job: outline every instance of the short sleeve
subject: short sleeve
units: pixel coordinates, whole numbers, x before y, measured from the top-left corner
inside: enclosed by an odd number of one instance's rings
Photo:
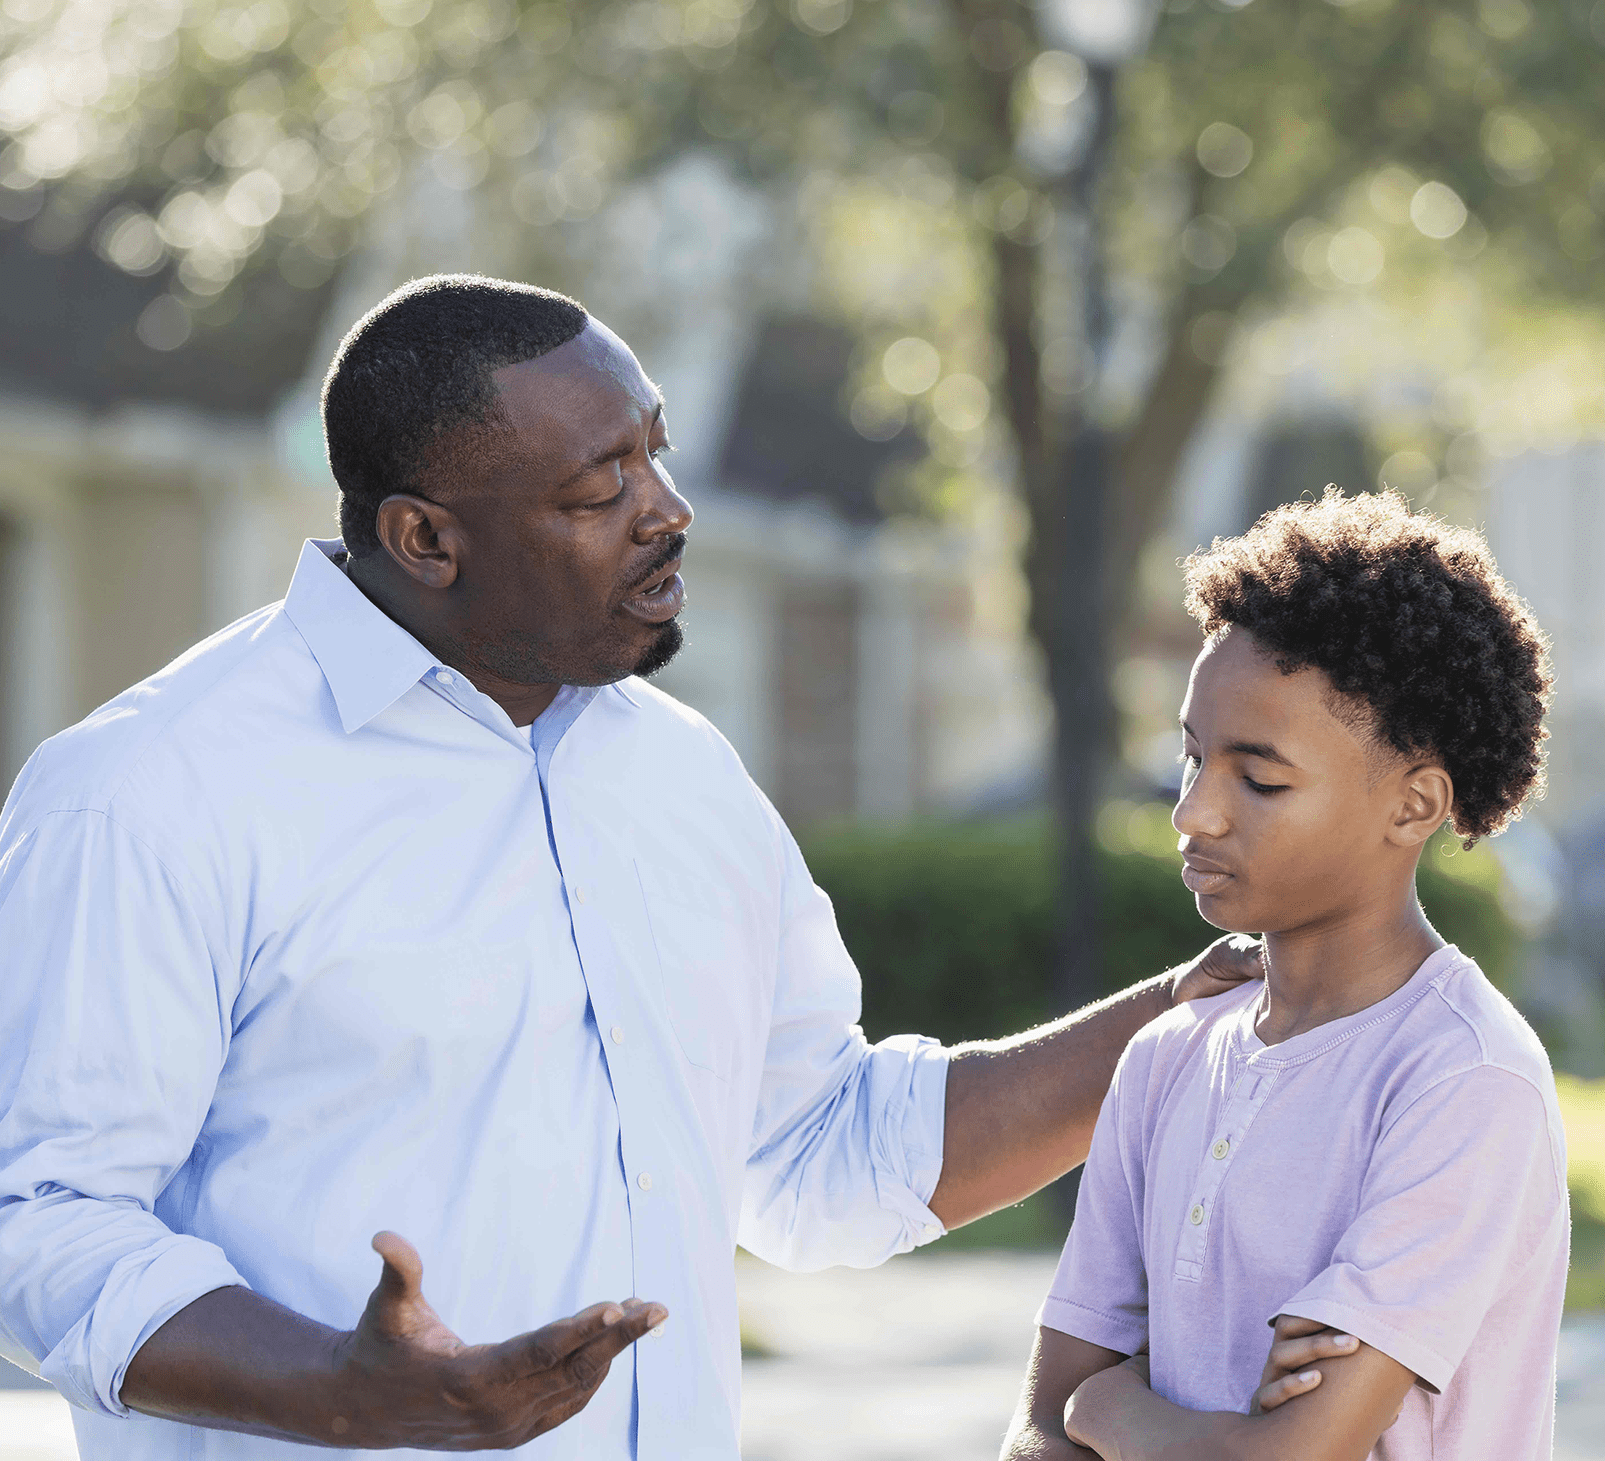
[[[1359,1211],[1335,1248],[1331,1264],[1277,1310],[1346,1330],[1410,1369],[1436,1391],[1446,1387],[1490,1309],[1567,1223],[1561,1153],[1543,1095],[1527,1078],[1499,1067],[1481,1066],[1445,1079],[1418,1098],[1383,1132],[1363,1180]]]
[[[1074,1220],[1049,1292],[1036,1318],[1039,1325],[1127,1355],[1142,1351],[1148,1340],[1148,1286],[1140,1239],[1143,1180],[1139,1133],[1126,1130],[1122,1113],[1138,1103],[1122,1096],[1138,1074],[1131,1046],[1123,1056],[1099,1114],[1077,1197]]]

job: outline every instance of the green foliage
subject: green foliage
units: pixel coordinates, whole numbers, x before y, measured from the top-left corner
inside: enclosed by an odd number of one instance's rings
[[[1587,1081],[1561,1074],[1556,1078],[1568,1148],[1568,1179],[1571,1192],[1573,1224],[1573,1251],[1567,1291],[1567,1306],[1574,1309],[1605,1309],[1605,1080]]]
[[[873,1038],[911,1029],[950,1041],[1007,1034],[1057,1014],[1050,977],[1056,925],[1056,870],[1052,833],[1044,820],[1026,819],[996,823],[926,823],[889,831],[855,826],[816,832],[805,848],[814,876],[832,897],[843,934],[864,975],[864,1026]],[[1115,802],[1100,817],[1101,936],[1107,993],[1184,961],[1220,935],[1195,912],[1192,897],[1182,885],[1166,806]],[[1498,901],[1498,865],[1485,847],[1466,853],[1437,844],[1426,857],[1418,884],[1427,913],[1444,936],[1475,957],[1497,983],[1508,979],[1516,951],[1516,936]]]
[[[0,190],[47,194],[52,233],[97,226],[122,198],[98,242],[111,261],[140,275],[173,268],[180,296],[195,303],[225,291],[259,250],[281,261],[292,282],[317,283],[358,235],[369,210],[423,179],[479,194],[485,228],[525,238],[590,217],[621,181],[689,144],[716,149],[756,179],[845,179],[1034,249],[1053,227],[1046,194],[1073,155],[1086,74],[1039,29],[1040,8],[1015,0],[982,5],[925,0],[377,0],[190,0],[30,0],[0,7]],[[1163,293],[1191,292],[1182,314],[1237,310],[1246,299],[1284,294],[1289,282],[1343,289],[1344,262],[1374,257],[1376,240],[1342,243],[1336,280],[1310,239],[1352,186],[1382,181],[1369,227],[1396,257],[1385,227],[1425,228],[1440,269],[1477,253],[1487,239],[1520,262],[1514,276],[1563,297],[1599,299],[1597,260],[1605,254],[1605,172],[1595,93],[1605,24],[1587,0],[1532,7],[1523,0],[1358,0],[1340,5],[1173,3],[1123,84],[1116,193],[1129,225],[1111,254]],[[1448,232],[1424,219],[1415,188],[1430,181],[1471,218]]]
[[[1500,903],[1500,872],[1498,862],[1484,843],[1466,853],[1452,837],[1440,836],[1423,856],[1416,881],[1423,906],[1442,935],[1472,955],[1495,984],[1509,990],[1519,950],[1519,935]]]

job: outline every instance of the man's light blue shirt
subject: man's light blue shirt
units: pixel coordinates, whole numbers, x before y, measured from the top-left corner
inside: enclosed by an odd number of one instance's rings
[[[947,1056],[917,1036],[868,1045],[858,1028],[859,978],[792,838],[722,737],[692,711],[640,681],[563,694],[528,731],[370,604],[334,562],[339,543],[307,543],[286,600],[232,626],[38,749],[0,814],[0,1350],[44,1374],[72,1401],[84,1461],[282,1461],[327,1450],[197,1429],[127,1412],[118,1397],[127,1361],[158,1326],[204,1292],[239,1283],[342,1330],[354,1325],[379,1274],[368,1240],[383,1227],[410,1238],[424,1259],[424,1293],[466,1342],[503,1340],[599,1301],[637,1294],[667,1304],[669,1322],[620,1359],[585,1412],[524,1449],[550,1458],[737,1458],[740,1360],[732,1258],[736,1243],[782,1266],[871,1265],[941,1233],[927,1204],[940,1170]]]

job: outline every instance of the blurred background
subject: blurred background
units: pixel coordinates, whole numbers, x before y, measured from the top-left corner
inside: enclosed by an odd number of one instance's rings
[[[1211,938],[1179,882],[1167,804],[1177,782],[1175,714],[1198,637],[1181,608],[1178,557],[1324,485],[1397,487],[1417,505],[1479,528],[1555,641],[1549,795],[1505,835],[1470,852],[1435,846],[1421,877],[1429,912],[1517,1001],[1550,1045],[1568,1111],[1577,1242],[1562,1370],[1561,1455],[1605,1453],[1605,654],[1605,126],[1601,0],[580,0],[0,0],[0,770],[8,782],[34,745],[224,623],[282,595],[302,539],[336,532],[316,406],[322,372],[343,331],[393,286],[424,272],[470,269],[563,288],[626,336],[667,394],[677,481],[696,506],[686,650],[661,682],[715,720],[800,834],[864,972],[868,1033],[915,1028],[951,1039],[1008,1032],[1187,956]],[[972,1458],[995,1454],[1070,1204],[1051,1192],[873,1274],[779,1275],[746,1261],[749,1457]],[[0,1457],[71,1456],[63,1406],[48,1392],[0,1395]]]

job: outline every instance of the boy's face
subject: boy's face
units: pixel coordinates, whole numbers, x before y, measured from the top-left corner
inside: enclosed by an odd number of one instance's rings
[[[1333,714],[1329,678],[1316,668],[1285,675],[1245,631],[1234,627],[1206,646],[1195,661],[1182,714],[1186,771],[1173,819],[1184,860],[1183,880],[1195,895],[1200,916],[1223,930],[1268,934],[1318,926],[1341,919],[1398,878],[1402,849],[1389,831],[1397,826],[1400,803],[1398,776],[1376,774],[1378,751]]]

